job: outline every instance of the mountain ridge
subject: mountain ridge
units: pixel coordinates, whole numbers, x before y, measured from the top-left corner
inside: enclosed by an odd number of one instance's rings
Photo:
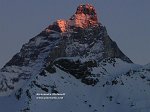
[[[134,64],[119,48],[116,43],[109,36],[105,27],[100,23],[98,21],[95,9],[91,4],[87,4],[85,5],[79,5],[74,15],[68,20],[58,20],[49,26],[36,36],[30,39],[28,43],[24,44],[21,49],[0,71],[0,100],[0,104],[4,103],[5,105],[1,108],[8,112],[9,112],[6,107],[7,101],[16,103],[12,104],[9,109],[16,112],[39,112],[43,111],[48,112],[51,110],[55,112],[61,111],[62,112],[74,112],[78,111],[89,112],[104,112],[113,111],[136,112],[139,107],[145,112],[147,112],[150,108],[145,103],[149,104],[149,86],[150,66],[142,66]],[[67,93],[63,100],[58,101],[48,100],[45,104],[45,100],[37,100],[37,93]],[[139,96],[143,96],[140,100]],[[82,19],[80,20],[79,14]]]

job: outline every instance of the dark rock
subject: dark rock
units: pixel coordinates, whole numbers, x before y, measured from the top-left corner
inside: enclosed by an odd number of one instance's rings
[[[47,76],[44,70],[42,70],[42,71],[39,75],[43,76]]]
[[[113,80],[112,83],[112,85],[115,85],[119,82],[117,80]]]
[[[24,91],[20,88],[15,94],[16,98],[19,100],[20,99],[23,92]]]
[[[31,94],[27,88],[26,93],[27,96],[30,100],[31,98]]]
[[[46,92],[50,91],[45,87],[42,86],[44,85],[39,85],[36,81],[32,81],[34,85]]]
[[[82,78],[81,81],[82,82],[88,85],[92,85],[93,86],[97,84],[98,81],[99,83],[99,80],[98,79],[88,78]]]
[[[44,69],[50,73],[56,73],[56,71],[55,67],[52,66],[52,65],[48,65],[50,66],[46,67],[46,69]]]
[[[108,34],[107,35],[107,31],[106,28],[102,26],[101,31],[102,29],[103,34],[103,38],[102,38],[104,45],[105,50],[104,48],[104,55],[103,53],[104,58],[109,58],[107,57],[114,58],[119,58],[123,60],[124,61],[128,62],[129,63],[133,63],[126,55],[122,53],[122,52],[117,45],[116,42],[112,41]]]

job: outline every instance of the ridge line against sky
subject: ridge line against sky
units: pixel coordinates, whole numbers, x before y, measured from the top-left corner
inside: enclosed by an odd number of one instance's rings
[[[33,0],[29,1],[17,0],[9,1],[11,0],[0,0],[0,54],[1,52],[0,59],[0,68],[13,57],[12,56],[18,52],[23,44],[28,42],[28,40],[40,33],[44,29],[50,24],[51,24],[58,19],[67,19],[71,17],[75,12],[78,5],[82,3],[83,4],[88,3],[92,4],[95,8],[98,16],[99,21],[106,27],[110,36],[112,40],[116,41],[117,44],[122,51],[124,53],[134,62],[140,64],[145,64],[150,63],[150,51],[149,53],[150,46],[149,41],[150,43],[150,21],[149,23],[150,17],[150,12],[149,14],[150,6],[149,8],[150,0],[125,0],[127,1],[121,0],[110,1],[98,0],[100,1],[92,0],[94,1],[88,0],[77,0],[79,1],[71,0],[61,0],[63,1],[57,0],[54,1],[50,0],[45,0],[41,2],[40,0]]]

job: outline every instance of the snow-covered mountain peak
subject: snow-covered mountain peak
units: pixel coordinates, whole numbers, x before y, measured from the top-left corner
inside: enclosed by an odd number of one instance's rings
[[[50,110],[53,112],[109,112],[121,112],[119,111],[128,112],[149,112],[150,96],[148,93],[150,93],[150,69],[149,65],[145,66],[136,65],[120,50],[116,43],[109,36],[105,27],[98,22],[96,13],[94,7],[88,4],[78,6],[76,13],[69,19],[67,20],[60,19],[55,21],[52,25],[50,25],[39,34],[29,40],[29,42],[23,45],[19,53],[13,56],[11,60],[0,70],[0,109],[4,112],[25,112],[42,112],[40,111],[49,112]],[[55,93],[65,93],[64,99],[55,101],[53,100],[37,100],[36,93],[44,93],[48,94]],[[8,103],[12,104],[8,109]],[[140,108],[140,111],[136,110]]]
[[[118,47],[116,43],[110,38],[105,27],[98,23],[97,18],[94,7],[88,4],[86,5],[80,5],[77,10],[72,19],[66,20],[61,20],[63,19],[58,20],[51,25],[50,25],[38,35],[33,38],[29,40],[29,42],[23,45],[21,51],[14,56],[0,71],[0,95],[10,94],[16,90],[22,85],[18,83],[23,83],[27,80],[31,79],[34,75],[38,74],[49,66],[55,66],[67,69],[69,73],[71,68],[70,68],[72,64],[77,66],[82,65],[84,70],[75,71],[75,77],[83,77],[83,71],[87,71],[88,75],[90,72],[87,67],[92,66],[98,67],[99,63],[105,60],[104,64],[109,63],[117,63],[114,58],[120,59],[126,63],[132,63],[132,61],[124,54],[122,52]],[[86,84],[85,78],[87,78],[86,74],[83,79]],[[65,66],[66,62],[70,67]],[[65,63],[62,66],[61,63]],[[74,60],[67,59],[71,58]],[[72,68],[76,69],[73,66]],[[89,83],[92,84],[93,82]]]

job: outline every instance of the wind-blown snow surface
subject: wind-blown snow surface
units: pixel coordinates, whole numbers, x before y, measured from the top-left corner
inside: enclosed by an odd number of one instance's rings
[[[50,73],[46,72],[45,76],[39,76],[33,80],[37,85],[41,85],[41,87],[35,85],[22,89],[22,92],[20,100],[18,100],[13,96],[0,97],[0,101],[1,109],[4,112],[10,112],[10,110],[13,112],[19,112],[18,108],[26,108],[26,112],[30,108],[29,112],[42,112],[40,111],[48,112],[52,111],[53,112],[78,112],[76,111],[83,112],[121,112],[119,111],[126,112],[149,112],[150,110],[150,68],[138,66],[133,64],[123,63],[122,64],[121,60],[115,60],[119,63],[115,67],[111,64],[108,65],[106,69],[108,72],[108,74],[96,76],[100,80],[97,84],[93,86],[91,85],[87,85],[83,83],[70,74],[63,71],[56,67],[56,73]],[[47,100],[36,99],[36,93],[48,93],[52,91],[52,86],[59,93],[65,93],[64,99],[58,100],[47,99]],[[30,95],[27,97],[25,92],[24,91],[28,90]],[[48,92],[42,91],[42,88],[47,88]],[[100,71],[94,70],[95,74],[99,74]],[[120,73],[116,73],[117,69],[122,70]],[[6,108],[6,105],[9,106],[9,108]],[[10,106],[8,105],[8,101],[10,105]],[[92,68],[95,69],[97,68]]]
[[[63,100],[43,100],[33,101],[37,99],[35,99],[31,101],[31,110],[33,110],[36,112],[40,112],[44,109],[45,112],[49,112],[51,110],[54,112],[78,112],[76,111],[85,112],[121,112],[119,111],[126,112],[149,112],[150,110],[150,82],[148,81],[150,78],[150,72],[142,68],[131,70],[127,73],[118,75],[119,76],[114,76],[115,72],[110,72],[113,74],[109,74],[114,78],[108,80],[108,76],[106,75],[99,76],[99,83],[93,87],[85,84],[81,83],[81,81],[76,79],[72,76],[68,74],[57,68],[56,73],[52,74],[47,73],[47,78],[40,76],[38,79],[38,83],[41,84],[41,83],[45,85],[51,85],[51,86],[55,84],[56,88],[56,90],[60,93],[66,93],[66,95]],[[130,69],[126,65],[117,65],[124,68],[126,68]],[[111,68],[106,70],[110,70],[114,67],[109,67]],[[127,70],[123,69],[121,70],[125,70],[124,73]],[[119,69],[119,67],[114,69]],[[132,66],[134,65],[130,65],[130,67]],[[141,78],[144,77],[145,75],[145,78]]]
[[[104,78],[108,76],[101,76],[99,77],[100,81],[97,85],[93,86],[88,86],[82,83],[78,80],[66,73],[61,71],[62,70],[57,69],[57,73],[50,75],[52,74],[47,74],[49,78],[44,82],[50,81],[50,84],[56,84],[57,91],[61,93],[66,93],[66,95],[63,100],[55,101],[39,101],[32,105],[34,107],[30,108],[37,109],[36,112],[40,112],[43,110],[40,108],[36,108],[41,106],[45,108],[45,112],[49,112],[49,110],[53,110],[53,112],[59,112],[57,111],[66,112],[78,112],[76,111],[83,112],[121,112],[119,111],[126,112],[149,112],[150,110],[150,100],[149,93],[150,91],[149,86],[150,82],[147,82],[148,77],[146,77],[150,75],[148,71],[146,75],[145,73],[146,79],[143,79],[139,76],[144,72],[139,72],[142,69],[135,71],[138,72],[133,75],[131,71],[131,77],[125,74],[126,75],[121,75],[117,77],[116,77],[112,80],[108,80]],[[119,81],[115,84],[112,83],[113,80]],[[44,80],[41,76],[39,79]],[[45,102],[49,103],[47,104],[49,105],[45,105]],[[66,77],[64,78],[61,77]]]

